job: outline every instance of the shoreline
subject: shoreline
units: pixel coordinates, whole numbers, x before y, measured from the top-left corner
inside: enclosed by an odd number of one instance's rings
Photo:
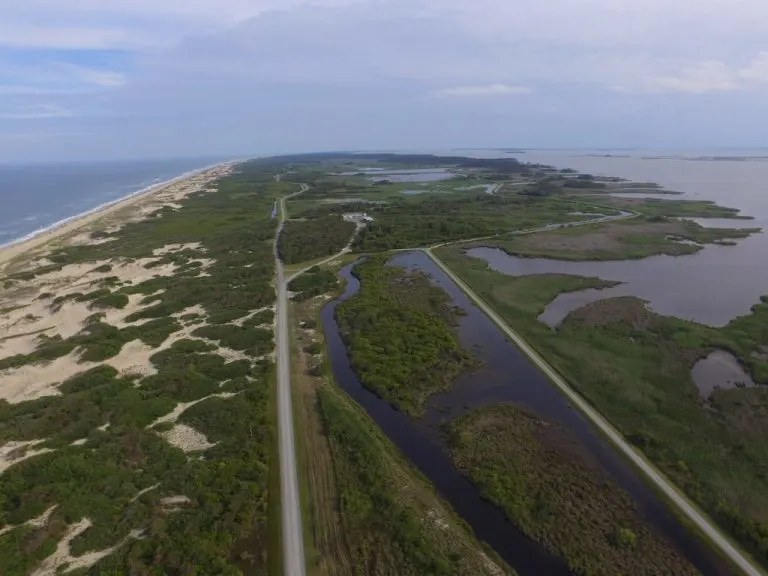
[[[4,267],[13,259],[29,252],[61,237],[74,232],[87,225],[95,222],[108,215],[152,197],[170,187],[195,177],[220,168],[232,167],[243,160],[233,160],[222,162],[186,172],[168,180],[154,184],[131,193],[124,197],[100,205],[86,211],[61,220],[51,225],[0,246],[0,268]]]

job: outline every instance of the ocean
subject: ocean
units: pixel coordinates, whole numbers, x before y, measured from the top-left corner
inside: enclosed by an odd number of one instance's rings
[[[201,169],[228,160],[220,158],[198,158],[188,159],[80,163],[0,164],[0,247],[30,238],[72,218],[110,204],[145,190],[149,187],[171,180],[186,173]]]

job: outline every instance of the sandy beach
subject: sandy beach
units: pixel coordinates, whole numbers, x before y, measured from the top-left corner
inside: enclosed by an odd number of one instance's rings
[[[157,184],[126,198],[72,218],[38,234],[31,238],[0,247],[0,273],[13,260],[20,256],[45,249],[48,244],[57,243],[70,237],[84,228],[97,224],[106,218],[121,213],[126,221],[130,218],[142,214],[147,215],[165,205],[170,205],[211,181],[229,172],[236,162],[226,162],[182,175],[169,181]]]

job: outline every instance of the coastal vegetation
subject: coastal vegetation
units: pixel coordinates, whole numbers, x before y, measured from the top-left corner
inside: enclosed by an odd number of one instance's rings
[[[308,261],[338,253],[350,242],[356,229],[355,223],[343,220],[340,215],[331,215],[318,218],[299,220],[286,220],[278,244],[280,256],[284,263],[291,264]]]
[[[24,323],[53,322],[37,336],[30,351],[0,358],[3,397],[29,373],[39,396],[0,399],[0,443],[11,451],[0,456],[0,573],[10,576],[28,574],[44,562],[54,562],[52,570],[71,568],[82,574],[240,574],[242,570],[263,573],[273,561],[267,519],[274,438],[270,407],[273,403],[273,367],[268,355],[273,348],[270,305],[274,304],[272,242],[276,229],[268,214],[275,199],[293,188],[246,164],[232,174],[178,200],[178,206],[92,234],[100,243],[68,244],[46,255],[53,264],[32,267],[7,288],[3,300],[23,299],[45,309],[51,320],[23,319]],[[72,313],[89,315],[71,336],[60,336],[55,318]],[[52,556],[59,542],[71,538],[69,557]],[[33,294],[37,286],[60,286],[41,300]],[[74,285],[56,285],[57,277]]]
[[[450,452],[456,465],[479,487],[483,495],[502,508],[507,516],[526,534],[566,560],[573,574],[598,576],[620,574],[655,575],[662,574],[691,575],[699,573],[663,541],[642,518],[630,496],[583,455],[582,449],[567,430],[556,422],[546,421],[514,405],[500,404],[475,410],[453,421],[448,427]]]
[[[512,255],[531,257],[552,258],[562,260],[614,260],[637,259],[660,254],[677,256],[695,253],[703,249],[704,244],[725,243],[757,233],[759,229],[706,228],[692,221],[667,218],[662,216],[647,216],[614,222],[606,222],[515,236],[502,236],[467,244],[466,247],[478,246],[497,247]]]
[[[316,297],[333,291],[339,283],[337,274],[332,270],[315,266],[307,271],[303,274],[289,283],[288,288],[293,294],[293,301],[301,301]]]
[[[502,563],[488,555],[422,476],[408,463],[369,417],[332,380],[326,360],[319,360],[308,350],[318,343],[322,349],[323,333],[316,329],[321,303],[310,299],[292,304],[296,398],[299,417],[297,427],[300,462],[304,471],[303,499],[305,503],[305,515],[308,570],[311,574],[330,576],[353,574],[368,575],[458,575],[473,574],[491,576],[514,573]]]
[[[461,348],[452,328],[461,312],[451,305],[450,297],[441,289],[432,285],[425,274],[388,264],[386,256],[374,256],[355,266],[353,274],[361,281],[360,291],[337,308],[337,320],[354,369],[362,384],[401,410],[412,415],[420,415],[428,397],[437,392],[447,389],[460,374],[476,366],[476,361]]]
[[[464,256],[460,248],[439,248],[436,253],[630,440],[762,563],[768,565],[768,491],[765,479],[768,468],[767,430],[764,416],[768,408],[768,396],[766,387],[719,389],[703,399],[692,380],[691,367],[714,350],[725,350],[734,354],[758,384],[768,384],[768,298],[753,308],[752,314],[736,319],[721,329],[653,313],[638,298],[628,297],[601,300],[570,313],[556,332],[536,319],[558,292],[567,290],[577,277],[553,275],[512,277],[492,271],[484,262]]]
[[[565,201],[518,196],[503,196],[466,193],[448,196],[431,196],[415,200],[404,200],[368,209],[374,221],[361,231],[354,244],[355,251],[375,252],[423,246],[500,234],[546,225],[555,222],[567,223],[581,220],[585,217],[573,214],[577,209],[574,204]]]

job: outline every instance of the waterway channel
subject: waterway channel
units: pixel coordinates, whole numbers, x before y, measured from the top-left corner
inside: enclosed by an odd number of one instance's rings
[[[336,306],[359,291],[359,282],[352,274],[353,264],[342,269],[340,274],[347,283],[344,294],[324,307],[321,316],[334,375],[337,383],[360,404],[389,438],[434,485],[440,494],[467,523],[478,538],[488,544],[522,576],[559,575],[570,574],[564,562],[524,535],[497,508],[481,497],[477,489],[456,469],[441,443],[439,431],[441,424],[477,407],[504,402],[516,403],[548,420],[560,421],[569,430],[604,473],[623,487],[634,499],[639,514],[661,535],[705,576],[718,576],[730,573],[720,560],[694,536],[688,533],[634,471],[591,426],[556,390],[472,303],[423,252],[405,252],[394,257],[389,263],[423,271],[452,297],[453,304],[464,309],[467,315],[460,318],[457,333],[463,347],[473,352],[484,363],[481,370],[458,379],[451,391],[432,397],[426,416],[417,421],[396,410],[361,385],[351,367],[335,318]]]

